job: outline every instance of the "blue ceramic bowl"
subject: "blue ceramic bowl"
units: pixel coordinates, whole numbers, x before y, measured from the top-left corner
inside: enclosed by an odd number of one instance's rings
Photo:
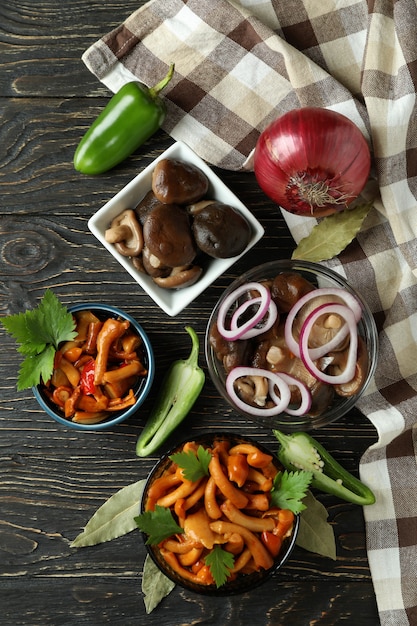
[[[89,310],[99,317],[105,318],[112,317],[125,319],[129,321],[132,327],[142,339],[144,355],[143,360],[144,364],[148,371],[147,376],[140,379],[134,388],[134,392],[136,397],[136,403],[127,409],[113,414],[101,422],[94,424],[84,424],[76,423],[65,417],[54,404],[50,402],[41,385],[32,388],[34,396],[43,410],[58,423],[64,426],[81,431],[98,431],[108,429],[126,420],[136,413],[145,400],[149,393],[153,382],[155,371],[155,362],[153,350],[149,339],[142,327],[134,318],[116,307],[100,303],[82,303],[67,308],[72,313],[84,310]]]

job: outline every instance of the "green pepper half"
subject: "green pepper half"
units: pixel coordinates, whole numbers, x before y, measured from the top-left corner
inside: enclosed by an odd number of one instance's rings
[[[205,381],[205,374],[198,364],[199,341],[195,332],[190,326],[185,327],[192,340],[192,349],[188,360],[176,360],[168,370],[162,385],[161,390],[145,426],[137,441],[136,450],[137,456],[144,457],[149,455],[156,451],[183,420],[191,409],[202,389]]]
[[[159,97],[159,93],[171,80],[174,70],[172,63],[166,76],[154,88],[149,88],[138,82],[128,82],[114,95],[81,140],[74,154],[74,166],[76,170],[84,174],[93,175],[104,173],[123,161],[159,129],[166,116],[166,108],[164,103]]]
[[[330,494],[335,495],[346,501],[361,505],[367,505],[375,503],[375,497],[372,491],[358,479],[342,467],[321,444],[305,432],[297,432],[287,436],[279,430],[272,430],[280,444],[280,448],[277,456],[285,468],[290,471],[304,470],[312,472],[313,476],[311,486]]]

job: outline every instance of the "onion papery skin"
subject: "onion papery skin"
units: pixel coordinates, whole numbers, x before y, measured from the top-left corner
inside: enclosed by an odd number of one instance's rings
[[[254,173],[259,185],[266,195],[288,212],[304,216],[323,217],[345,209],[360,194],[369,177],[371,162],[370,152],[366,139],[356,125],[344,115],[331,110],[312,107],[305,107],[288,112],[271,123],[261,134],[256,145],[254,155]]]

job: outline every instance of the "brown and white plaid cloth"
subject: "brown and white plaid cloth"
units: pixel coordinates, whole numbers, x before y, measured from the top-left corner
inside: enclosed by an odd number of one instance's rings
[[[414,0],[187,0],[152,0],[89,48],[82,57],[86,65],[113,92],[133,76],[148,85],[164,75],[170,62],[175,62],[175,76],[164,92],[169,111],[163,128],[175,139],[184,141],[208,162],[224,169],[237,170],[250,167],[250,155],[260,133],[271,120],[290,109],[303,106],[318,106],[340,111],[356,123],[370,142],[374,157],[374,173],[377,196],[374,207],[356,241],[339,258],[328,262],[365,296],[375,316],[380,335],[380,359],[372,385],[358,406],[378,430],[378,440],[365,452],[360,465],[361,478],[376,492],[377,504],[364,508],[369,561],[382,625],[395,626],[417,623],[417,436],[417,133],[416,96],[417,74],[417,6]],[[314,224],[314,219],[293,217],[283,212],[296,242],[308,234]]]

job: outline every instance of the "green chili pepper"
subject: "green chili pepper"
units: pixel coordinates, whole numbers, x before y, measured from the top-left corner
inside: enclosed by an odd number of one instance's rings
[[[165,118],[166,114],[165,104],[159,97],[159,93],[171,80],[174,70],[172,63],[166,76],[154,88],[149,88],[138,82],[130,82],[124,85],[111,99],[81,140],[75,152],[74,159],[74,166],[76,170],[84,174],[95,175],[108,171],[131,155],[134,151],[158,130]]]
[[[278,430],[272,430],[281,445],[277,456],[285,468],[290,471],[304,470],[312,472],[313,476],[311,486],[323,491],[337,496],[344,500],[360,505],[368,505],[375,503],[375,497],[372,491],[365,485],[341,466],[325,449],[321,444],[305,432],[297,432],[287,436]]]
[[[154,452],[160,447],[174,430],[184,419],[194,404],[202,389],[205,381],[205,373],[198,365],[199,340],[195,332],[190,326],[185,327],[192,340],[192,348],[188,360],[177,360],[171,366],[166,375],[159,395],[143,430],[137,441],[136,454],[142,458]]]

